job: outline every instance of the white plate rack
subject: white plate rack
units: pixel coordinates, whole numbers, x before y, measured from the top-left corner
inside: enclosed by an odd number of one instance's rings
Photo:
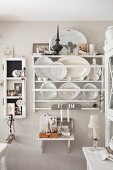
[[[54,80],[56,81],[50,80],[48,79],[47,81],[43,80],[39,80],[36,74],[35,73],[35,69],[38,68],[54,68],[54,67],[58,68],[62,67],[63,66],[62,65],[35,65],[35,61],[39,58],[45,56],[43,55],[34,55],[32,56],[33,80],[33,90],[32,88],[33,94],[33,111],[36,112],[40,110],[58,110],[58,106],[59,104],[64,105],[70,104],[74,106],[70,109],[73,110],[79,109],[82,110],[98,110],[103,111],[104,109],[104,64],[104,56],[102,55],[81,55],[81,57],[85,58],[89,63],[89,65],[83,65],[86,67],[90,67],[91,69],[89,75],[82,80],[77,80],[75,79],[69,80],[65,78],[61,80]],[[67,99],[63,99],[57,95],[57,97],[53,99],[46,99],[42,96],[40,92],[48,92],[57,91],[57,94],[59,91],[74,92],[78,90],[80,90],[80,93],[75,99],[71,100]],[[60,87],[63,83],[67,83],[65,82],[70,82],[74,83],[80,87],[80,89],[60,89]],[[93,99],[88,99],[82,94],[86,91],[90,91],[89,92],[93,91],[97,91],[99,93],[98,94],[97,98]],[[93,72],[94,68],[100,68],[101,72],[101,75],[100,75],[98,80],[92,80],[91,77],[92,76],[91,73]],[[42,89],[40,88],[43,83],[49,81],[51,81],[56,87],[56,89]],[[48,55],[45,57],[49,57],[52,61],[56,61],[60,58],[66,56],[60,55]],[[84,89],[84,87],[87,83],[91,83],[95,85],[96,85],[97,88],[95,89]],[[68,68],[72,68],[83,67],[82,63],[81,65],[63,65],[64,68],[65,66],[68,70]],[[96,59],[96,63],[95,65],[92,63],[93,59],[94,58]],[[77,108],[77,103],[80,107]],[[65,107],[62,109],[66,110]],[[56,103],[56,107],[55,105]]]

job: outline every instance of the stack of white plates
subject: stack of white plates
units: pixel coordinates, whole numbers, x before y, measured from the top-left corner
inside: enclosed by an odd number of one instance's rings
[[[74,83],[70,83],[68,82],[63,84],[60,86],[60,89],[67,89],[67,91],[59,91],[58,94],[61,98],[65,99],[69,99],[70,100],[75,98],[79,95],[80,91],[79,89],[81,88]],[[68,89],[73,89],[73,91],[68,91]]]
[[[63,63],[59,62],[53,62],[50,58],[46,57],[42,57],[38,59],[37,59],[35,63],[36,66],[41,65],[46,65],[44,66],[49,65],[51,66],[49,68],[44,67],[46,68],[36,68],[35,71],[36,75],[41,78],[45,77],[50,79],[54,81],[61,80],[65,77],[67,73],[67,69],[64,65]],[[57,65],[63,65],[60,67],[55,67]],[[53,64],[54,67],[52,67]]]

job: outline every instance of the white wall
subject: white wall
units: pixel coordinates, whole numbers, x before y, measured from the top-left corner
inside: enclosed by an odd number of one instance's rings
[[[87,127],[89,119],[89,115],[95,112],[91,111],[72,111],[70,116],[74,119],[75,127],[75,140],[72,144],[71,153],[67,154],[66,146],[65,142],[47,142],[46,148],[46,153],[42,154],[40,151],[40,144],[36,141],[36,137],[38,133],[38,122],[41,112],[34,114],[32,110],[32,75],[31,62],[32,44],[40,42],[48,42],[49,37],[55,34],[56,30],[56,25],[59,23],[53,22],[0,22],[0,44],[10,43],[14,43],[14,49],[15,57],[22,56],[24,55],[26,57],[27,67],[27,118],[23,120],[15,120],[16,132],[16,138],[13,144],[9,145],[7,153],[7,158],[8,170],[69,170],[85,170],[86,166],[85,159],[82,152],[82,146],[91,146],[92,144],[88,137],[88,129]],[[60,30],[67,29],[67,28],[79,30],[86,35],[89,43],[95,43],[97,48],[103,51],[102,49],[104,41],[104,34],[105,30],[109,25],[113,25],[113,22],[109,22],[105,21],[99,22],[86,21],[76,22],[59,22]],[[7,125],[6,120],[3,119],[3,108],[2,101],[3,91],[3,87],[0,87],[0,97],[1,95],[0,102],[0,141],[3,142],[8,134],[8,129]],[[100,134],[101,132],[99,144],[104,146],[104,113],[98,113],[100,120]],[[3,74],[0,66],[1,75]]]

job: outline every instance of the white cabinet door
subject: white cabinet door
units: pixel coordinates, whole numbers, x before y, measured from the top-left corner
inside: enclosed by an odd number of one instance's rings
[[[111,120],[113,121],[113,49],[105,53],[105,104],[106,108],[105,106],[106,117]]]

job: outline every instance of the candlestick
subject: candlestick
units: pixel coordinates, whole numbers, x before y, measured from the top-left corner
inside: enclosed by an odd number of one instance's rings
[[[69,122],[69,107],[67,110],[67,122]]]
[[[51,51],[50,42],[50,37],[49,40],[49,53]]]
[[[57,25],[57,38],[59,41],[59,25]]]
[[[62,108],[62,104],[61,107],[61,112],[60,110],[61,114],[61,122],[63,122],[63,115]]]

